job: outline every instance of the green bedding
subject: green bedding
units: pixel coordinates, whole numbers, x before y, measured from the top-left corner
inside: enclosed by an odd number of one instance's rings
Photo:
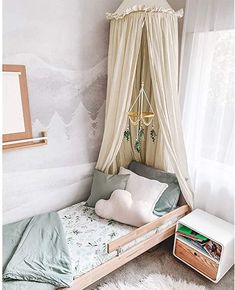
[[[3,280],[5,289],[17,289],[21,289],[16,286],[16,282],[5,282],[7,281],[26,281],[46,283],[42,289],[54,289],[49,286],[52,285],[58,288],[63,287],[70,287],[73,281],[73,277],[70,258],[62,225],[59,217],[57,213],[48,213],[3,226]],[[8,283],[12,285],[12,287],[8,288]],[[36,285],[42,286],[42,284],[34,283]]]
[[[9,281],[7,282],[3,282],[2,285],[2,290],[55,290],[58,288],[50,284],[34,282],[26,281]]]

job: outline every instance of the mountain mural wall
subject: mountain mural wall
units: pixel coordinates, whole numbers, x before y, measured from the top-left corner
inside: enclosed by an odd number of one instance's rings
[[[22,64],[26,65],[32,123],[34,137],[44,130],[48,132],[48,145],[36,148],[17,150],[3,153],[3,219],[5,224],[33,215],[61,208],[87,198],[90,190],[93,170],[98,156],[103,134],[105,105],[107,70],[107,60],[109,25],[105,18],[105,12],[115,10],[120,4],[122,0],[99,0],[95,1],[79,0],[50,0],[31,1],[25,0],[3,0],[3,64]]]

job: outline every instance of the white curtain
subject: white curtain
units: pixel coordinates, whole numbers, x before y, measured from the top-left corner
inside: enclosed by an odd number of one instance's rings
[[[181,123],[180,105],[178,95],[178,19],[169,15],[165,15],[158,13],[153,17],[150,13],[146,17],[147,36],[149,51],[150,69],[153,85],[154,99],[161,130],[172,168],[176,174],[182,191],[188,204],[192,206],[192,193],[187,182],[188,172]]]
[[[123,139],[123,135],[128,119],[128,112],[133,94],[134,86],[136,79],[134,78],[140,74],[141,66],[138,66],[138,57],[143,47],[143,57],[148,57],[149,61],[144,64],[150,63],[146,74],[150,74],[151,84],[149,83],[152,92],[151,97],[155,106],[157,118],[160,127],[161,139],[164,149],[158,144],[152,144],[157,150],[150,150],[149,137],[146,137],[145,143],[145,155],[144,160],[156,167],[162,166],[166,171],[170,166],[178,178],[182,192],[187,203],[193,208],[193,195],[188,183],[188,175],[187,164],[182,132],[181,118],[178,91],[178,17],[180,14],[173,11],[159,9],[154,9],[148,12],[146,11],[136,11],[122,17],[115,16],[111,21],[108,72],[108,83],[105,124],[104,136],[96,168],[103,171],[107,171],[116,172],[119,166],[128,164],[131,160],[132,155],[131,150],[127,151]],[[164,158],[168,162],[162,162],[158,155],[159,150],[164,152]],[[141,38],[145,39],[148,46],[148,53],[141,44]]]
[[[180,91],[182,103],[184,137],[185,141],[192,186],[195,193],[195,206],[206,210],[211,213],[227,220],[233,223],[234,203],[234,115],[234,44],[233,15],[234,9],[232,0],[188,0],[186,3],[181,61],[181,72]]]

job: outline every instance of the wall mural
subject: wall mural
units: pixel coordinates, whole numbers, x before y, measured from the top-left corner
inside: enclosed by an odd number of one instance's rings
[[[48,145],[36,148],[11,151],[3,154],[3,166],[4,176],[3,180],[4,222],[8,223],[31,215],[61,208],[83,199],[87,197],[90,189],[93,169],[97,158],[103,135],[106,88],[107,57],[109,26],[105,18],[105,12],[115,10],[120,4],[122,0],[101,0],[97,1],[77,0],[66,1],[60,0],[42,1],[12,0],[3,0],[3,64],[26,64],[32,124],[34,136],[45,129],[48,133]]]

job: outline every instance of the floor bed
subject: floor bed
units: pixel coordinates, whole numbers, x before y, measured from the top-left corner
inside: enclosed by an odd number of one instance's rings
[[[59,211],[58,213],[61,219],[64,229],[71,257],[74,279],[72,290],[81,290],[138,256],[170,236],[174,234],[175,225],[177,220],[181,217],[186,214],[189,209],[187,205],[182,206],[153,222],[139,228],[137,228],[109,220],[102,219],[96,215],[93,208],[85,206],[85,201]]]

